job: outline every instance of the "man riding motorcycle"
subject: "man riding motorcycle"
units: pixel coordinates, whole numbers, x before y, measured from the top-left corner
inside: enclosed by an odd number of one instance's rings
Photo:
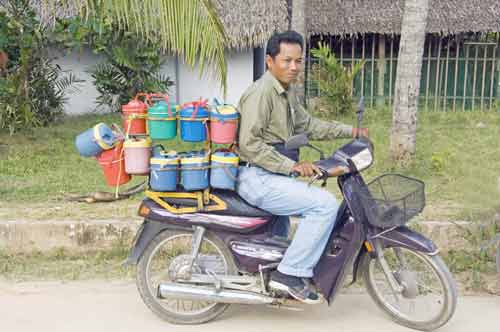
[[[270,287],[287,292],[293,297],[306,303],[316,303],[320,301],[319,296],[309,288],[305,278],[313,277],[313,269],[320,258],[335,223],[338,207],[337,199],[328,191],[295,179],[292,174],[308,177],[322,173],[315,165],[306,161],[299,161],[299,150],[286,150],[284,143],[290,136],[305,133],[310,139],[319,140],[355,137],[358,129],[335,121],[327,122],[311,117],[298,101],[292,85],[302,69],[304,40],[301,35],[293,30],[274,34],[267,43],[266,56],[267,72],[244,92],[239,103],[241,118],[239,137],[239,150],[241,162],[238,180],[238,194],[248,202],[253,205],[281,217],[281,227],[286,230],[289,216],[296,215],[300,216],[300,222],[296,233],[277,270],[271,274]],[[362,128],[359,134],[367,137],[367,128]]]

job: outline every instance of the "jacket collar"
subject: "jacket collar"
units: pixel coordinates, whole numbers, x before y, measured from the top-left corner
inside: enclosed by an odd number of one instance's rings
[[[274,77],[270,71],[266,71],[266,72],[264,75],[266,80],[269,80],[272,84],[276,91],[277,91],[278,95],[282,95],[282,94],[287,92],[279,81]]]

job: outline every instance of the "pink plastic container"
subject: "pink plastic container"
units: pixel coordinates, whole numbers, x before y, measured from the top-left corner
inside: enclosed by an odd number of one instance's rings
[[[125,171],[127,174],[140,175],[148,175],[150,170],[151,146],[151,140],[148,138],[142,138],[140,139],[128,139],[124,144]]]
[[[217,144],[228,144],[233,143],[236,139],[236,135],[238,127],[238,121],[239,115],[235,107],[230,105],[219,105],[214,108],[210,113],[210,137],[211,141]]]

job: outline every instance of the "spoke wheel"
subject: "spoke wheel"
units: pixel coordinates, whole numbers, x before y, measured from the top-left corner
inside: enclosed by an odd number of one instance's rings
[[[138,264],[136,279],[137,286],[143,300],[150,309],[161,318],[175,324],[199,324],[213,319],[224,312],[229,304],[225,304],[205,301],[194,301],[171,298],[161,300],[157,296],[157,291],[160,283],[175,283],[189,277],[189,266],[191,253],[192,233],[185,231],[173,231],[167,230],[156,236],[146,249]],[[223,242],[208,232],[204,236],[197,259],[193,265],[192,273],[224,275],[236,274],[236,269],[231,255],[228,251]]]
[[[388,264],[390,272],[398,284],[403,287],[403,291],[398,293],[393,291],[378,259],[365,255],[363,259],[362,271],[365,284],[370,295],[379,307],[388,314],[399,324],[415,329],[427,331],[433,330],[445,324],[451,317],[455,310],[457,298],[457,292],[455,284],[449,270],[439,256],[431,256],[404,248],[386,248],[383,253]]]

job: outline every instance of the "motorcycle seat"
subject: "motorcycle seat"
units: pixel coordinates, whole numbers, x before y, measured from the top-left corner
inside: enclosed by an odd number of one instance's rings
[[[237,216],[248,217],[269,217],[273,216],[272,214],[256,207],[247,202],[234,191],[228,190],[215,189],[210,192],[215,195],[225,202],[228,209],[216,211],[201,211],[197,213]],[[168,197],[163,199],[168,203],[174,205],[186,206],[187,207],[197,206],[196,200],[183,198],[172,198]]]

